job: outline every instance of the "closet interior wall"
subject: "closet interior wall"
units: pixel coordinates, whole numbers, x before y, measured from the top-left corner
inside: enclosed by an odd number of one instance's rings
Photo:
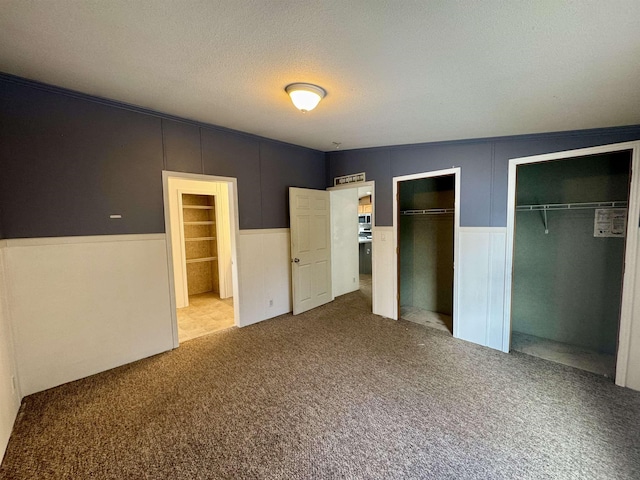
[[[454,174],[441,177],[434,177],[405,181],[398,183],[399,195],[400,298],[400,307],[414,307],[430,312],[434,312],[451,316],[453,312],[454,206],[455,200],[454,190],[455,186]],[[405,214],[412,210],[429,210],[431,209],[447,209],[447,213],[425,214]]]
[[[603,238],[594,236],[595,208],[554,210],[547,212],[547,234],[543,210],[524,211],[516,209],[514,248],[512,309],[512,331],[514,335],[520,333],[580,347],[612,356],[616,354],[621,299],[625,238]],[[517,170],[516,205],[568,204],[623,201],[628,201],[631,152],[617,152],[609,154],[522,165]]]

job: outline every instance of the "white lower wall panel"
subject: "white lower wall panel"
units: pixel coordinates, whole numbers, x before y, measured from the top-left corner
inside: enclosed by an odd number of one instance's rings
[[[290,236],[289,229],[265,229],[263,230],[241,230],[239,237],[239,283],[241,303],[240,308],[240,326],[245,326],[292,311],[291,285],[290,248]]]
[[[459,260],[457,282],[458,280],[457,317],[459,338],[496,349],[502,349],[505,267],[506,228],[470,227],[460,227],[459,232]]]
[[[173,347],[165,234],[157,234],[18,240],[9,240],[6,252],[7,274],[11,281],[9,292],[10,314],[15,337],[17,370],[23,395],[27,395],[165,351]]]
[[[6,242],[0,240],[0,461],[3,456],[14,424],[21,400],[14,359],[15,355],[7,301],[5,266],[4,258]]]
[[[373,297],[372,301],[373,307],[373,313],[393,319],[397,319],[397,273],[394,269],[396,265],[396,256],[394,244],[394,231],[393,227],[376,227],[372,229],[373,243],[372,259],[373,281],[372,289]]]

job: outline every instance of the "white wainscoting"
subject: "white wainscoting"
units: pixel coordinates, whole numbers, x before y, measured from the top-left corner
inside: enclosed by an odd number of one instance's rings
[[[240,307],[240,327],[245,326],[292,311],[290,252],[290,232],[288,228],[278,229],[241,230],[239,237],[239,285],[241,302]]]
[[[496,349],[502,350],[504,310],[505,255],[506,249],[506,228],[498,227],[460,227],[460,253],[458,269],[458,288],[457,306],[458,334],[459,338]]]
[[[150,234],[8,240],[5,252],[7,276],[10,280],[8,290],[10,315],[14,335],[17,370],[23,395],[27,395],[147,357],[173,348],[165,234]]]
[[[396,264],[395,258],[394,237],[394,228],[390,226],[377,226],[372,229],[373,242],[372,247],[373,294],[372,305],[373,303],[373,313],[393,319],[397,319],[397,297],[396,299],[397,272],[393,270]]]
[[[3,457],[15,420],[20,404],[21,399],[14,360],[15,356],[13,339],[9,316],[6,282],[5,265],[6,241],[0,240],[0,460]]]

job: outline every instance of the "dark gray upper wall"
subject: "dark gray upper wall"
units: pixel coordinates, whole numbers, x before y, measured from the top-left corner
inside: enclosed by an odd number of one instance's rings
[[[1,85],[0,102],[0,158],[3,166],[0,181],[0,202],[3,206],[2,221],[6,238],[45,237],[107,234],[160,232],[164,230],[161,175],[162,165],[162,143],[160,119],[126,110],[13,84],[7,83]],[[122,219],[109,219],[110,214],[122,214]]]
[[[376,226],[392,226],[392,187],[393,177],[440,170],[456,167],[461,167],[460,211],[461,225],[475,227],[489,226],[506,227],[508,168],[508,159],[636,140],[640,139],[640,126],[488,139],[472,140],[354,150],[327,153],[328,186],[333,184],[333,177],[366,171],[367,180],[376,180],[375,211]]]
[[[261,171],[260,200],[264,210],[274,212],[272,216],[263,219],[263,228],[276,228],[289,224],[289,203],[288,188],[293,187],[325,189],[325,161],[324,154],[300,147],[290,147],[274,142],[263,141],[260,145]]]
[[[187,121],[6,76],[0,76],[0,238],[19,238],[111,234],[164,233],[164,225],[161,171],[165,170],[233,177],[238,179],[240,229],[289,227],[287,203],[282,201],[283,192],[289,186],[323,189],[326,169],[324,153],[245,134]],[[122,214],[122,219],[109,219],[110,214]]]

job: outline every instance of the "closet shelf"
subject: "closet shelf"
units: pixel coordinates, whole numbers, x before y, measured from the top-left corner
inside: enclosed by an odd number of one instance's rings
[[[408,210],[400,211],[401,215],[433,215],[448,214],[456,212],[454,208],[433,208],[435,209],[413,210]]]
[[[184,225],[213,225],[216,223],[213,221],[186,221],[185,220]]]
[[[209,262],[217,260],[217,257],[203,257],[201,258],[187,259],[186,262],[187,264],[194,263],[205,262]]]
[[[212,206],[194,205],[184,205],[183,203],[183,209],[189,209],[208,210],[212,210],[216,207]]]
[[[552,210],[584,209],[611,208],[627,208],[627,201],[611,201],[609,202],[597,202],[575,203],[551,204],[521,205],[516,206],[516,211],[529,211]]]
[[[214,236],[210,236],[206,237],[199,237],[185,238],[185,242],[205,241],[215,240],[216,237]]]
[[[520,205],[516,206],[516,211],[543,211],[544,230],[546,235],[549,233],[547,211],[572,210],[588,209],[609,208],[627,208],[629,202],[625,201],[610,201],[608,202],[592,202],[574,203],[552,204]]]

